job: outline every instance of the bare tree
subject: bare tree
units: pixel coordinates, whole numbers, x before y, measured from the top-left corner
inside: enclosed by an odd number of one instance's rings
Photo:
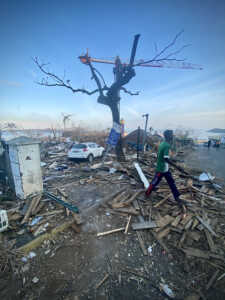
[[[66,124],[70,119],[72,115],[73,114],[66,114],[62,113],[63,121],[63,128],[65,133],[66,125]]]
[[[131,79],[135,76],[135,72],[134,67],[142,66],[143,64],[156,62],[161,63],[171,61],[177,62],[185,60],[175,58],[174,56],[181,52],[188,44],[180,48],[169,53],[168,52],[175,44],[178,38],[182,34],[181,30],[168,45],[161,50],[156,52],[155,56],[151,59],[139,61],[138,63],[134,64],[134,60],[137,46],[140,35],[136,35],[134,39],[130,60],[129,64],[123,64],[118,56],[115,61],[115,66],[113,70],[115,76],[115,80],[109,87],[106,83],[101,73],[93,66],[91,58],[87,55],[85,57],[85,63],[89,68],[92,76],[97,86],[96,90],[91,91],[81,88],[73,88],[69,80],[65,80],[65,76],[61,77],[53,73],[48,70],[48,64],[44,63],[41,63],[37,57],[33,58],[34,63],[45,76],[38,83],[39,85],[46,86],[63,87],[68,89],[75,93],[83,93],[87,95],[92,95],[98,92],[98,97],[97,99],[98,103],[106,105],[110,108],[112,115],[113,123],[120,126],[120,113],[119,109],[120,97],[120,90],[131,95],[138,95],[140,92],[132,92],[127,90],[124,86],[129,83]],[[125,159],[122,150],[122,139],[120,138],[116,146],[117,159]]]

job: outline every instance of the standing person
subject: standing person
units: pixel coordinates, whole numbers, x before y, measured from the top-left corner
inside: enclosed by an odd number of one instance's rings
[[[209,138],[208,143],[208,148],[210,148],[211,144],[211,140]]]
[[[160,182],[164,176],[172,192],[174,198],[178,205],[184,214],[186,211],[186,209],[181,199],[179,198],[180,194],[177,188],[171,173],[169,170],[169,164],[170,164],[176,167],[177,166],[173,163],[172,163],[169,157],[169,153],[173,139],[173,131],[171,130],[167,130],[164,132],[164,136],[165,140],[160,144],[158,151],[157,160],[156,172],[154,177],[145,193],[147,197],[149,197],[151,193]]]

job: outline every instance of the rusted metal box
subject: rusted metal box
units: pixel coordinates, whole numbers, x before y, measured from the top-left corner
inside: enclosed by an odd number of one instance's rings
[[[40,163],[40,150],[39,146],[40,142],[36,140],[26,137],[20,137],[12,139],[6,142],[7,150],[7,160],[9,176],[10,181],[13,185],[15,192],[16,196],[21,199],[27,199],[25,198],[31,194],[43,192],[43,185],[41,168]]]

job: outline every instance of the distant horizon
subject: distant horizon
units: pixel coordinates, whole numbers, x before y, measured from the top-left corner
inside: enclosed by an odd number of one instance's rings
[[[112,128],[112,115],[109,108],[97,102],[98,94],[89,95],[82,93],[73,93],[69,88],[55,87],[45,87],[35,83],[42,80],[43,74],[31,58],[38,57],[41,63],[47,63],[46,68],[63,79],[75,89],[92,91],[97,88],[95,81],[91,79],[91,74],[88,66],[81,63],[78,57],[88,49],[89,55],[94,58],[113,60],[118,54],[123,62],[129,59],[134,35],[141,34],[135,59],[152,60],[170,44],[178,33],[182,33],[171,48],[164,52],[165,57],[176,59],[174,68],[171,61],[167,62],[171,67],[151,68],[135,67],[136,76],[124,87],[132,92],[140,91],[138,95],[132,96],[121,91],[120,112],[128,128],[144,127],[143,114],[150,113],[149,127],[158,128],[203,128],[207,130],[211,128],[225,128],[225,1],[204,1],[204,5],[199,1],[192,0],[186,1],[175,0],[171,1],[133,1],[131,6],[129,0],[108,2],[102,1],[55,1],[53,6],[51,1],[2,1],[0,12],[1,47],[0,100],[1,105],[0,116],[1,122],[14,122],[24,128],[39,128],[56,127],[62,124],[62,113],[72,114],[72,122],[76,125],[87,126],[95,129]],[[114,82],[113,65],[92,63],[103,76],[108,87]],[[204,69],[182,69],[182,62],[200,65]]]

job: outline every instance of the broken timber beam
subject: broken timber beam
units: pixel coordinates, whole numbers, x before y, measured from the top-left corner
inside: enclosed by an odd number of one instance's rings
[[[128,219],[127,226],[126,224],[125,232],[123,233],[127,234],[128,232],[129,227],[132,215],[130,215]]]
[[[22,224],[26,223],[29,219],[29,218],[32,213],[32,211],[34,211],[39,203],[40,200],[42,196],[42,194],[34,197],[33,197],[31,201],[27,211],[21,223]]]
[[[196,216],[196,217],[202,224],[212,235],[217,237],[217,235],[213,230],[210,225],[206,222],[200,217],[197,215]]]
[[[51,232],[47,232],[39,236],[33,240],[19,248],[17,249],[20,251],[26,254],[30,252],[33,249],[39,246],[43,241],[48,239],[49,240],[53,239],[55,236],[57,234],[63,231],[71,226],[74,222],[74,220],[63,223],[50,231]]]
[[[156,223],[152,221],[147,221],[149,222],[134,223],[131,225],[133,230],[137,230],[148,229],[157,227]]]
[[[143,240],[141,236],[141,233],[138,231],[136,231],[139,243],[144,255],[147,256],[148,254],[148,253]]]
[[[125,229],[123,226],[122,228],[118,228],[113,230],[108,231],[99,233],[98,232],[97,237],[107,235],[112,233],[119,232],[125,230]]]
[[[172,195],[170,192],[166,197],[159,202],[154,205],[154,208],[156,208],[163,204],[165,202],[171,197],[169,196],[173,196]]]

